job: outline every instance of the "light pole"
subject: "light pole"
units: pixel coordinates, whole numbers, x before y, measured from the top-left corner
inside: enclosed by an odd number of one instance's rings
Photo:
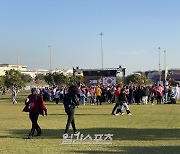
[[[158,50],[159,48],[159,84],[161,84],[161,66],[160,59],[161,61],[160,56],[160,50],[161,48],[159,46]]]
[[[103,50],[102,37],[104,35],[101,31],[100,36],[101,34],[101,52],[102,64],[102,70],[103,68]]]
[[[164,50],[164,65],[165,77],[164,75],[165,79],[165,83],[166,82],[167,76],[168,71],[167,73],[166,59],[166,50]]]
[[[22,52],[18,52],[17,59],[17,71],[19,67],[19,57],[21,53]]]
[[[52,68],[51,65],[51,58],[52,50],[52,46],[50,45],[48,45],[50,52],[50,72]]]

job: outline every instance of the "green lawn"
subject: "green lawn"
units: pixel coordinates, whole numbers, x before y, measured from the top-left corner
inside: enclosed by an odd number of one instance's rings
[[[39,123],[42,129],[42,136],[33,138],[29,140],[26,139],[31,127],[31,123],[27,113],[22,112],[24,105],[23,101],[28,94],[19,94],[18,99],[18,104],[11,104],[10,95],[2,96],[0,94],[0,153],[67,153],[119,153],[152,153],[150,154],[159,153],[180,153],[180,101],[175,105],[163,105],[165,104],[157,105],[130,105],[132,116],[125,115],[121,116],[113,116],[110,114],[114,105],[105,103],[101,106],[92,106],[88,104],[84,106],[81,105],[76,111],[75,114],[76,125],[79,131],[86,136],[90,134],[92,138],[96,134],[113,134],[112,140],[112,144],[106,145],[89,144],[87,145],[83,144],[79,145],[72,144],[70,145],[62,144],[62,138],[67,118],[62,104],[58,104],[46,102],[46,105],[48,109],[48,116],[44,117],[40,116]],[[72,132],[72,128],[69,133],[70,135]]]

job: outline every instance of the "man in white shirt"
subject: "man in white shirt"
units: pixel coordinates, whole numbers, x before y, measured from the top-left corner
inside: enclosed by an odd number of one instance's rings
[[[59,103],[60,93],[59,89],[56,89],[55,96],[56,104],[58,104]]]

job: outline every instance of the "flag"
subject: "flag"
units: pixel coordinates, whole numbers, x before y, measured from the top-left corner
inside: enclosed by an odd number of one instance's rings
[[[111,86],[116,84],[116,77],[103,77],[103,85],[111,85]]]

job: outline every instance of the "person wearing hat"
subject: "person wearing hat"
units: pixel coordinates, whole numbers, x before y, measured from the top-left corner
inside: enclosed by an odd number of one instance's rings
[[[28,136],[28,140],[29,139],[34,135],[36,129],[37,133],[37,136],[40,136],[41,134],[41,129],[39,125],[38,124],[38,120],[39,114],[44,115],[42,116],[46,115],[47,117],[47,109],[41,96],[37,94],[37,92],[36,88],[32,88],[31,90],[31,94],[29,95],[25,101],[25,106],[23,110],[23,112],[29,112],[29,117],[32,123],[32,127],[30,132]]]

